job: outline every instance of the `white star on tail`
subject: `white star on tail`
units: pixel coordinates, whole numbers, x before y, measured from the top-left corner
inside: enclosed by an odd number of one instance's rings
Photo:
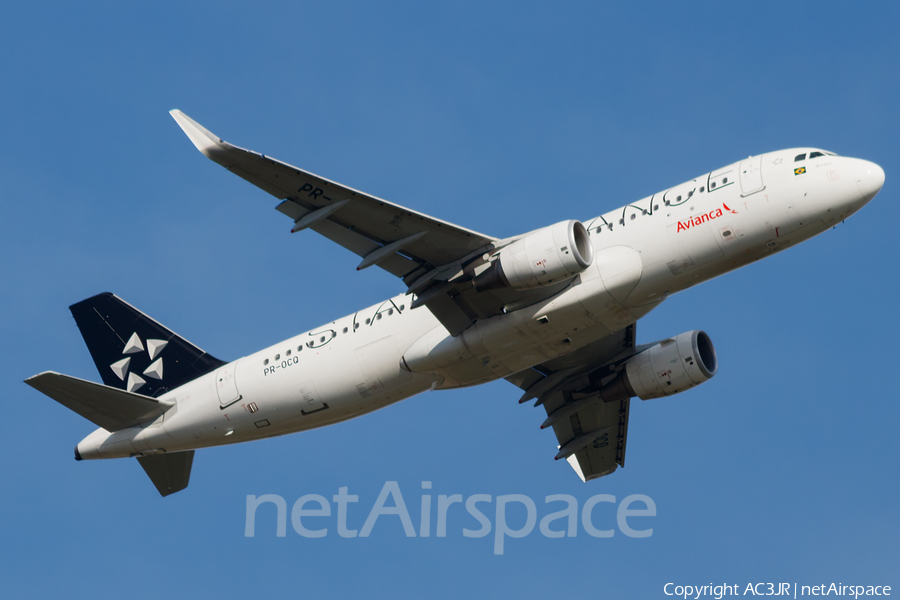
[[[131,357],[127,357],[114,363],[110,367],[119,378],[124,381],[131,361]]]
[[[127,390],[130,392],[134,392],[145,384],[146,382],[143,378],[133,373],[129,373],[128,377]]]
[[[122,354],[134,354],[144,350],[144,348],[140,338],[136,332],[135,332],[129,339]]]
[[[163,376],[163,366],[162,357],[151,364],[148,368],[143,371],[143,374],[153,379],[162,380]]]
[[[143,371],[144,376],[161,381],[163,377],[163,358],[157,358],[169,341],[158,339],[146,339],[146,350],[152,363]],[[134,392],[146,384],[146,380],[134,373],[128,373],[132,356],[128,356],[111,364],[110,367],[120,380],[125,381],[127,377],[126,389],[130,392]],[[135,331],[126,343],[122,354],[131,355],[144,351],[144,345],[139,335]]]
[[[151,361],[155,360],[159,353],[164,349],[168,342],[164,340],[154,339],[147,339],[147,350]]]

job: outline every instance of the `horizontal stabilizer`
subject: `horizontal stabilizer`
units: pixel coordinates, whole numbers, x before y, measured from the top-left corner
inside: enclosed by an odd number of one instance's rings
[[[27,384],[99,426],[111,432],[126,428],[155,419],[173,405],[170,403],[127,391],[52,372],[45,372],[24,380]]]
[[[194,455],[194,450],[182,452],[155,454],[139,457],[138,461],[161,495],[164,497],[184,489],[188,486]]]

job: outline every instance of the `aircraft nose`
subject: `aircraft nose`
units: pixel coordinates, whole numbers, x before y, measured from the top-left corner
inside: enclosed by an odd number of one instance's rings
[[[877,164],[867,161],[862,161],[862,165],[859,169],[857,177],[857,185],[862,196],[862,200],[864,203],[869,201],[881,190],[884,183],[885,177],[883,169]]]

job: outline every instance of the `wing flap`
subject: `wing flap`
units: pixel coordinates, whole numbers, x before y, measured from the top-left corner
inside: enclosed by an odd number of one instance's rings
[[[130,427],[156,418],[171,407],[172,403],[162,402],[153,398],[53,372],[45,372],[24,380],[27,384],[99,426],[111,432]]]
[[[580,476],[586,481],[610,474],[620,466],[624,465],[630,403],[630,399],[623,399],[606,402],[599,398],[580,409],[566,421],[553,425],[557,439],[561,446],[573,438],[578,439],[578,432],[592,432],[584,447],[566,457],[568,459],[574,458],[580,466]]]
[[[363,257],[383,247],[363,235],[357,233],[351,229],[341,226],[329,220],[324,220],[310,227],[311,229],[329,239],[350,250],[359,256]],[[400,278],[404,277],[420,267],[419,263],[395,253],[386,257],[378,263],[379,267]]]

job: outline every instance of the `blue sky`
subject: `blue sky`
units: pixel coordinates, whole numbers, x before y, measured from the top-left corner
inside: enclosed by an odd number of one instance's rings
[[[515,596],[663,597],[663,584],[786,582],[900,585],[897,370],[897,153],[900,44],[894,30],[900,11],[894,4],[804,3],[386,3],[155,3],[143,6],[110,3],[9,5],[0,24],[0,203],[0,342],[4,495],[0,499],[0,589],[5,597],[158,597],[160,589],[181,596]],[[875,161],[888,175],[882,194],[848,222],[792,250],[673,297],[638,324],[641,343],[700,327],[710,333],[719,354],[720,373],[707,384],[678,397],[632,404],[626,469],[585,485],[555,455],[552,433],[540,431],[541,410],[517,405],[518,391],[503,381],[473,389],[426,394],[350,422],[312,432],[197,453],[189,489],[162,500],[134,460],[74,462],[71,450],[94,426],[21,383],[44,369],[100,380],[67,307],[95,293],[111,290],[218,357],[234,359],[402,291],[399,281],[376,269],[355,273],[357,257],[310,232],[292,236],[273,199],[200,156],[166,112],[177,107],[230,141],[440,218],[501,238],[569,218],[587,219],[752,154],[805,144]],[[493,555],[493,537],[469,539],[460,530],[477,526],[463,511],[450,518],[447,538],[406,538],[397,517],[382,517],[369,538],[343,539],[333,529],[323,538],[275,537],[273,514],[260,512],[257,536],[244,538],[246,495],[279,494],[290,503],[307,493],[331,497],[344,485],[361,498],[349,521],[359,529],[385,481],[397,481],[416,524],[422,480],[433,482],[432,494],[526,494],[546,513],[545,495],[649,495],[658,507],[651,538],[543,537],[537,530]],[[614,508],[596,511],[598,525],[614,526]]]

